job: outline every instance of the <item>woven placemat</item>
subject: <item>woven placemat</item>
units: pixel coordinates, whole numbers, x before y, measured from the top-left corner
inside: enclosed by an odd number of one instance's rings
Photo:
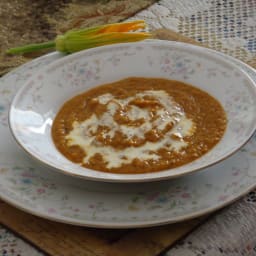
[[[5,203],[0,201],[0,219],[2,224],[9,228],[24,239],[48,255],[55,256],[125,256],[155,256],[166,250],[179,239],[195,228],[202,220],[197,219],[177,224],[167,225],[159,227],[139,229],[125,230],[98,229],[78,227],[54,222],[30,215],[15,208]]]
[[[43,42],[54,39],[57,34],[61,34],[68,30],[75,28],[79,28],[103,24],[117,22],[132,16],[137,12],[157,1],[155,0],[73,0],[56,0],[52,1],[40,0],[35,1],[23,0],[0,0],[0,76],[14,68],[40,55],[10,56],[5,55],[6,49],[13,47],[30,43],[34,43]],[[40,52],[41,55],[47,52]]]

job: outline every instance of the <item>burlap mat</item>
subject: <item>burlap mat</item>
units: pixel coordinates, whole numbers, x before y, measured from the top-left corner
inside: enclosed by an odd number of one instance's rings
[[[36,55],[16,56],[5,56],[5,50],[9,48],[30,43],[44,42],[53,39],[57,34],[62,33],[73,28],[78,28],[121,21],[122,20],[133,15],[138,11],[157,1],[155,0],[68,0],[56,0],[52,1],[42,0],[33,1],[27,0],[0,0],[0,76],[17,66],[36,57]],[[42,51],[40,54],[46,53]]]

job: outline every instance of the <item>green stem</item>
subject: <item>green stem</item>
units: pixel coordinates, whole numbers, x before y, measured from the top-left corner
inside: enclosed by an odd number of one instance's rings
[[[7,50],[6,53],[9,54],[21,54],[36,51],[44,49],[53,48],[55,47],[55,41],[50,41],[48,42],[36,44],[31,44],[19,47],[12,48]]]

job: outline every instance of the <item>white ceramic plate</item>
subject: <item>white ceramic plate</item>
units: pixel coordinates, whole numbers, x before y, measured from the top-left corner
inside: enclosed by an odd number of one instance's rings
[[[34,73],[33,77],[27,80],[14,98],[10,111],[10,126],[18,142],[23,146],[25,150],[38,159],[52,167],[65,173],[82,178],[112,182],[136,182],[168,179],[189,173],[209,166],[229,156],[248,141],[256,127],[256,85],[245,72],[228,60],[204,48],[183,43],[155,40],[144,42],[111,45],[92,49],[73,54],[59,60]],[[141,174],[116,174],[91,170],[83,167],[70,161],[59,152],[52,141],[51,132],[51,127],[53,120],[61,105],[75,95],[79,94],[94,86],[119,80],[130,76],[151,77],[158,77],[182,81],[193,85],[209,93],[220,101],[226,112],[228,121],[224,136],[218,144],[206,154],[198,159],[180,167],[164,171]]]
[[[150,226],[180,221],[198,216],[215,210],[233,201],[256,186],[256,136],[252,137],[248,144],[230,158],[214,166],[190,175],[169,181],[148,183],[149,184],[110,184],[81,180],[60,174],[42,166],[32,159],[18,147],[10,133],[7,120],[9,104],[17,90],[36,70],[61,57],[59,54],[51,54],[35,60],[13,71],[0,79],[0,134],[1,138],[0,151],[0,197],[4,200],[19,208],[38,216],[57,221],[77,225],[110,228],[125,228]],[[256,75],[255,71],[242,63],[233,59],[240,66],[256,81]]]

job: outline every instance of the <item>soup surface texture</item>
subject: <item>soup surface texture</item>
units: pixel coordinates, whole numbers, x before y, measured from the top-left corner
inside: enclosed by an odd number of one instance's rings
[[[176,81],[164,79],[131,77],[112,83],[99,86],[91,89],[82,94],[76,96],[65,103],[58,113],[53,123],[52,132],[53,141],[60,152],[72,161],[91,169],[115,173],[141,173],[154,172],[181,166],[198,158],[207,152],[217,144],[224,134],[227,122],[225,113],[219,102],[207,93],[190,85]]]

